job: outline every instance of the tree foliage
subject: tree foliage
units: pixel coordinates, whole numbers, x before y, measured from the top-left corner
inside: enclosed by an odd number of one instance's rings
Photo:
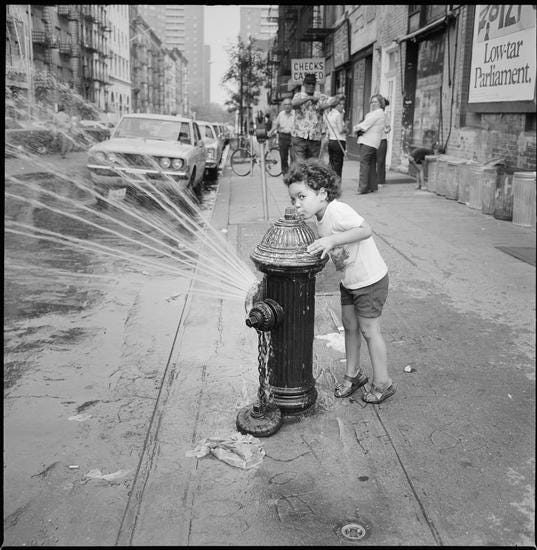
[[[196,113],[196,118],[199,120],[205,120],[213,122],[233,123],[233,116],[219,104],[215,103],[207,103],[205,104],[194,104],[191,106],[191,110]]]
[[[250,36],[246,42],[239,36],[235,45],[228,48],[227,52],[229,57],[229,67],[222,78],[222,83],[229,95],[229,99],[225,103],[229,112],[237,111],[242,107],[243,111],[258,104],[262,87],[267,85],[269,75],[266,54],[260,49],[256,47],[256,40]]]

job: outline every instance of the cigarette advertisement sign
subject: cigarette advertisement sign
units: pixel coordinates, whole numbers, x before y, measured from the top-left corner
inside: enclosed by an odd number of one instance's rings
[[[325,58],[299,58],[291,60],[291,82],[297,84],[301,84],[306,73],[311,73],[315,74],[318,83],[324,83],[325,79]]]
[[[506,102],[534,100],[535,92],[536,64],[536,5],[476,5],[469,93],[469,103]]]

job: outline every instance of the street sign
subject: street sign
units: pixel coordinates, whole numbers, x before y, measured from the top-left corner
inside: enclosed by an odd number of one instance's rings
[[[290,81],[296,84],[301,84],[306,73],[311,73],[315,74],[318,83],[325,83],[325,58],[316,57],[314,58],[300,58],[291,60],[291,77]]]

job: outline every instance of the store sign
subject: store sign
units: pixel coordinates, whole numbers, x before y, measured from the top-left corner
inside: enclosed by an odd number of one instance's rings
[[[536,5],[476,5],[469,93],[469,103],[506,102],[534,100],[535,91],[536,59]]]
[[[333,49],[334,69],[345,63],[349,61],[349,45],[348,20],[345,20],[341,26],[336,30],[334,34],[333,45]]]
[[[296,84],[301,84],[306,73],[311,73],[315,74],[318,83],[324,83],[325,79],[325,58],[300,58],[300,59],[291,59],[291,77],[290,81]]]

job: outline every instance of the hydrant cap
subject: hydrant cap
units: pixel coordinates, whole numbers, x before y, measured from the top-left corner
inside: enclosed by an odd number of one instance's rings
[[[273,226],[269,229],[255,249],[251,257],[258,268],[263,267],[278,268],[282,267],[315,268],[319,269],[328,261],[328,257],[321,259],[319,254],[314,255],[307,252],[306,247],[315,240],[315,235],[311,228],[302,220],[298,218],[293,207],[286,208],[284,217],[275,222]]]

